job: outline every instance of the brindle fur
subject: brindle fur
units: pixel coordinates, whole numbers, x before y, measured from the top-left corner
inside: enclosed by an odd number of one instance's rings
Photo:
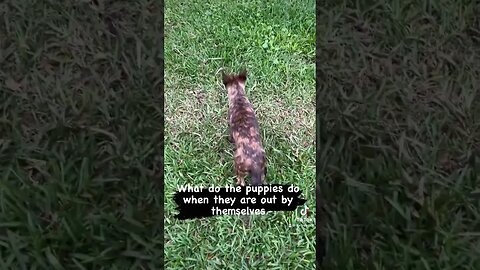
[[[266,164],[265,152],[261,140],[259,126],[252,106],[245,94],[245,84],[247,76],[246,69],[240,73],[236,75],[235,74],[229,75],[223,74],[223,82],[228,92],[229,110],[229,139],[235,146],[235,155],[234,160],[237,179],[237,185],[245,186],[245,177],[248,173],[251,177],[253,185],[265,184]]]

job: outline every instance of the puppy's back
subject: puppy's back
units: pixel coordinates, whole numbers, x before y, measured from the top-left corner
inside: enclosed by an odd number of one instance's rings
[[[254,110],[245,93],[246,70],[237,75],[223,75],[223,81],[228,91],[229,107],[229,122],[231,137],[236,147],[235,154],[235,166],[237,177],[237,184],[244,184],[244,175],[249,174],[252,179],[252,184],[257,185],[264,183],[266,171],[266,163],[265,152],[261,140],[260,131]]]

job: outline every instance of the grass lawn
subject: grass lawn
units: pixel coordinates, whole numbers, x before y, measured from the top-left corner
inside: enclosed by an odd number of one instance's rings
[[[320,14],[318,24],[319,30],[318,79],[319,85],[317,102],[319,151],[317,158],[322,198],[322,232],[327,238],[327,253],[324,269],[480,269],[480,44],[480,4],[470,1],[355,1],[327,1],[318,7]]]
[[[224,67],[227,72],[237,71],[243,67],[248,68],[247,94],[257,112],[268,161],[267,183],[294,184],[301,188],[311,210],[315,211],[315,114],[315,1],[269,1],[253,0],[233,2],[216,0],[202,1],[180,1],[168,0],[165,4],[165,239],[165,262],[168,269],[315,269],[315,223],[295,224],[294,219],[298,213],[290,212],[269,213],[265,216],[255,216],[250,227],[244,227],[241,218],[234,216],[223,216],[200,220],[180,221],[173,217],[177,212],[172,198],[179,185],[214,185],[221,186],[234,183],[233,160],[233,147],[227,142],[227,95],[221,83],[219,70]]]
[[[161,7],[152,1],[52,1],[0,1],[0,269],[160,269],[163,254],[162,219],[161,209],[163,200],[158,182],[161,171],[161,104],[159,88],[163,71],[160,62],[160,45]]]

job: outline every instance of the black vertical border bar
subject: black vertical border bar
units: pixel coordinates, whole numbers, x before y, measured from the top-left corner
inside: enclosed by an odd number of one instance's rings
[[[325,256],[325,242],[324,237],[322,231],[322,216],[321,212],[322,206],[321,202],[320,177],[319,165],[320,151],[320,128],[321,130],[319,114],[320,116],[320,104],[319,95],[321,79],[321,73],[319,64],[321,59],[320,58],[320,45],[321,41],[320,30],[320,22],[321,24],[320,16],[321,0],[316,0],[316,8],[315,6],[316,14],[316,59],[315,64],[316,88],[315,86],[316,92],[315,104],[316,110],[315,118],[316,136],[316,140],[315,144],[316,148],[316,208],[315,216],[316,220],[316,268],[321,270],[322,263]]]
[[[160,143],[159,147],[160,155],[159,153],[160,159],[158,177],[160,188],[160,213],[158,213],[161,217],[160,227],[161,239],[160,269],[164,269],[164,260],[165,262],[164,253],[164,245],[165,241],[164,232],[164,169],[164,128],[165,130],[164,119],[164,54],[164,0],[159,0],[160,8],[159,6],[160,24],[159,28],[160,28],[158,40],[160,49],[159,52],[160,75],[159,80],[159,93],[160,119]]]

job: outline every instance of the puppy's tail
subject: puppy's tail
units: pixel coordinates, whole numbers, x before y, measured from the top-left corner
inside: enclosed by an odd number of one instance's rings
[[[252,185],[260,185],[265,184],[265,179],[267,171],[266,166],[262,167],[256,167],[251,170],[251,175]]]

